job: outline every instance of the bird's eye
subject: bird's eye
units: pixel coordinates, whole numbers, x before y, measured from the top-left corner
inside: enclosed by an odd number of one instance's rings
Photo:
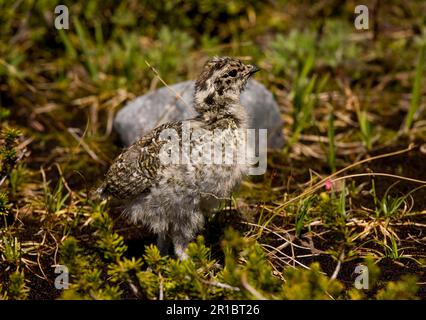
[[[227,73],[227,76],[232,77],[236,77],[237,73],[237,69],[236,71],[235,69]]]

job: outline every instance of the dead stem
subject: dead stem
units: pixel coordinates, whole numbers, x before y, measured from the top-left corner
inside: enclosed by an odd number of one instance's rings
[[[162,83],[165,86],[176,95],[174,96],[179,99],[190,109],[192,109],[191,108],[185,100],[181,97],[179,93],[178,93],[165,82],[162,78],[157,70],[152,66],[150,64],[146,59],[145,61],[146,65],[154,72],[156,76]]]

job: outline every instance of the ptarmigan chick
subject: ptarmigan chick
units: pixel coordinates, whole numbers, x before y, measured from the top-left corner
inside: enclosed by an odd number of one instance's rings
[[[228,145],[219,152],[225,157],[225,149],[235,150],[240,147],[245,147],[246,141],[243,132],[247,127],[248,120],[246,111],[240,103],[240,94],[250,77],[259,70],[256,66],[243,64],[240,60],[228,57],[215,57],[207,62],[195,84],[194,106],[198,116],[193,119],[177,122],[170,122],[159,126],[141,138],[118,156],[107,172],[104,182],[97,191],[104,198],[110,196],[122,201],[125,207],[124,213],[135,223],[142,223],[158,236],[158,246],[161,254],[167,254],[170,241],[173,243],[176,256],[181,259],[186,258],[185,250],[188,244],[203,226],[204,218],[218,203],[219,199],[227,198],[248,171],[249,165],[235,160],[226,162],[209,161],[192,161],[183,155],[185,135],[189,129],[191,139],[189,145],[191,154],[198,154],[203,160],[207,159],[200,152],[207,141],[206,137],[212,137],[208,133],[215,133],[215,142],[218,137]],[[177,150],[181,151],[177,161],[163,161],[161,155],[166,145],[171,143],[163,136],[171,136],[170,132],[176,132],[174,144],[165,154],[169,155]],[[194,134],[194,129],[204,134]]]

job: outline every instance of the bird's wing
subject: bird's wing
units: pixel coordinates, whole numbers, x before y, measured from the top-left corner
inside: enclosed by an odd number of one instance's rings
[[[179,122],[170,122],[160,126],[141,138],[118,156],[109,169],[105,177],[104,188],[107,194],[111,195],[118,199],[126,199],[133,198],[141,194],[148,189],[155,183],[161,164],[159,154],[162,146],[165,142],[160,139],[160,133],[165,129],[174,129],[180,133],[181,127]]]

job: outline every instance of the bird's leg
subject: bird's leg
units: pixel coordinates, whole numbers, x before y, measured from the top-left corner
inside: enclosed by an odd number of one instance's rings
[[[173,242],[174,247],[174,251],[176,256],[179,260],[184,260],[188,258],[188,256],[186,252],[185,251],[189,243],[189,240],[184,239],[184,237],[178,236],[174,236],[172,240]]]
[[[157,238],[157,248],[159,249],[161,256],[165,256],[169,254],[168,253],[170,245],[170,240],[168,236],[164,233],[160,233]]]

